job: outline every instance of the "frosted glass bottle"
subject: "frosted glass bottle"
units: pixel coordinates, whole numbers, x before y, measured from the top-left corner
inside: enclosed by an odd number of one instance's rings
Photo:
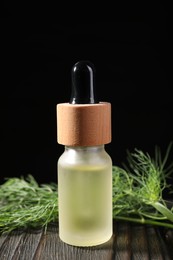
[[[58,196],[59,218],[59,236],[62,241],[68,244],[76,246],[95,246],[103,243],[109,240],[112,235],[112,160],[105,150],[105,145],[111,142],[111,104],[108,102],[98,101],[95,90],[95,67],[90,61],[78,61],[72,68],[71,74],[72,84],[72,91],[70,101],[66,103],[61,103],[57,104],[57,142],[65,147],[65,151],[60,157],[58,161]]]
[[[112,235],[112,162],[111,158],[105,150],[105,145],[99,145],[97,146],[80,147],[70,146],[65,146],[65,150],[58,160],[58,192],[59,214],[59,235],[61,240],[68,244],[76,246],[93,246],[101,244],[109,240]]]

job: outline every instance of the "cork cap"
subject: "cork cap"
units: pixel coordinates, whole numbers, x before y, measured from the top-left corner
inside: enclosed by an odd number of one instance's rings
[[[57,105],[57,139],[58,143],[68,146],[92,146],[106,144],[111,142],[111,104],[106,102],[101,102],[97,104],[79,104],[75,105],[68,103],[62,103]]]
[[[57,143],[68,146],[93,146],[106,144],[111,142],[111,104],[108,102],[98,102],[96,95],[95,82],[95,70],[94,66],[91,62],[87,61],[80,61],[75,64],[72,69],[72,92],[71,97],[69,103],[63,103],[57,104]]]

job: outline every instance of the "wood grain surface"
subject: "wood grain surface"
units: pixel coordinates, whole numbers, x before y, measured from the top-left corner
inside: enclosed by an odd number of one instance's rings
[[[34,230],[22,230],[14,231],[9,234],[4,234],[0,236],[0,260],[78,260],[108,260],[106,259],[128,260],[132,259],[136,260],[141,259],[148,260],[152,259],[159,260],[169,260],[173,259],[173,229],[168,229],[157,227],[121,222],[114,222],[114,233],[111,239],[107,243],[94,247],[76,247],[65,244],[59,239],[58,230],[58,224],[50,224],[45,234],[42,229]]]

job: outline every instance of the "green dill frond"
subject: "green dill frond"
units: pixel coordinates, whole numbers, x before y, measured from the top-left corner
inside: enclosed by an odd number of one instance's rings
[[[119,215],[125,215],[126,217],[132,214],[137,215],[142,218],[144,217],[148,219],[164,219],[173,222],[173,210],[168,208],[166,202],[163,197],[163,192],[166,188],[170,188],[170,192],[172,192],[171,187],[167,183],[167,178],[172,174],[173,170],[173,163],[167,166],[167,162],[172,144],[171,142],[167,149],[165,156],[162,161],[160,149],[156,146],[155,153],[155,157],[156,158],[152,159],[149,154],[135,148],[133,152],[127,151],[127,160],[128,164],[123,164],[125,169],[114,167],[113,174],[119,176],[113,179],[118,179],[121,184],[122,191],[118,191],[116,187],[114,187],[115,182],[113,182],[113,187],[114,195],[117,199],[115,204],[114,201],[113,199],[113,214],[115,218],[119,218]],[[126,182],[127,186],[125,189],[123,182]],[[121,205],[119,210],[119,204]],[[118,182],[116,184],[118,187]]]
[[[0,219],[0,231],[8,232],[18,228],[26,228],[47,227],[48,223],[57,221],[58,217],[57,196],[57,185],[55,184],[38,185],[38,184],[32,175],[28,175],[25,180],[23,177],[19,178],[11,178],[7,180],[4,184],[0,186],[0,213],[1,211]]]

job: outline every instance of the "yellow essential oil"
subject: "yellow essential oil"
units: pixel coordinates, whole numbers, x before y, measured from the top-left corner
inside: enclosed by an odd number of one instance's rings
[[[79,246],[94,246],[105,242],[111,238],[112,234],[112,162],[109,156],[105,151],[103,146],[96,147],[89,147],[81,148],[67,147],[64,153],[60,158],[58,164],[58,175],[59,187],[58,191],[59,205],[59,231],[61,240],[62,240],[69,244]]]

